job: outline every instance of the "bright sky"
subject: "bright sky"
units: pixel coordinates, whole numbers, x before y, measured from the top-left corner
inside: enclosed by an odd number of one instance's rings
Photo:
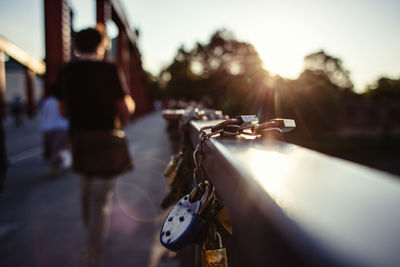
[[[190,1],[186,0],[119,0],[124,7],[131,25],[140,29],[139,47],[143,57],[144,67],[157,75],[161,68],[169,64],[182,44],[190,50],[198,40],[205,44],[217,29],[226,28],[232,31],[238,40],[252,43],[263,60],[266,69],[287,78],[297,78],[303,68],[303,59],[305,55],[323,49],[329,54],[342,59],[345,68],[349,70],[356,89],[360,91],[383,75],[393,78],[400,78],[400,1],[396,0],[279,0],[217,0]],[[44,57],[43,0],[0,0],[0,33],[27,50],[40,57]],[[95,21],[94,0],[69,0],[75,12],[74,25],[76,29],[92,25]]]

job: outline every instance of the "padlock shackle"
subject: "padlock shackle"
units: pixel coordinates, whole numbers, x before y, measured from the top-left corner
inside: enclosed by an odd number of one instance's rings
[[[197,185],[190,194],[189,196],[190,196],[189,200],[190,202],[194,202],[199,190],[202,190],[203,192],[202,196],[200,200],[200,209],[198,213],[199,214],[203,211],[205,207],[207,207],[210,202],[213,198],[215,193],[215,187],[207,180],[205,180]]]
[[[211,132],[215,132],[225,128],[226,126],[231,125],[237,125],[241,123],[241,120],[237,118],[233,118],[224,121],[218,124],[213,127],[211,127]]]
[[[198,212],[199,216],[201,214],[206,207],[208,207],[209,204],[213,199],[215,195],[215,187],[206,180],[206,181],[203,182],[207,182],[205,191],[201,199],[200,200],[200,208]],[[211,189],[211,193],[210,191]]]
[[[192,203],[197,200],[195,200],[195,199],[200,189],[201,190],[202,190],[202,186],[205,181],[203,182],[202,182],[198,184],[196,184],[192,191],[189,195],[190,196],[189,201]],[[206,189],[207,191],[207,188]],[[203,195],[204,197],[204,194]]]

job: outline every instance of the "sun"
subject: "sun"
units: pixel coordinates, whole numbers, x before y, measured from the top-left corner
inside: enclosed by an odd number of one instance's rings
[[[273,52],[274,48],[266,47],[262,47],[258,49],[259,55],[263,63],[263,67],[272,74],[280,76],[286,78],[293,79],[297,78],[301,71],[303,67],[302,62],[302,57],[292,52],[286,51],[282,51],[282,49],[276,48]]]
[[[267,71],[285,78],[296,79],[303,69],[303,60],[305,55],[314,47],[312,38],[302,27],[301,23],[295,24],[277,19],[269,19],[269,27],[266,29],[257,28],[257,34],[252,33],[251,35],[246,36],[254,46],[264,64],[264,67]]]

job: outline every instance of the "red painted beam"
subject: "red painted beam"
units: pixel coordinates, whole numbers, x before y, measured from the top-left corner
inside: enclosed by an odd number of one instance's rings
[[[141,57],[136,45],[136,41],[137,37],[135,32],[130,27],[124,11],[119,1],[117,0],[97,0],[96,2],[97,22],[106,25],[110,18],[117,24],[119,30],[119,34],[117,38],[116,57],[115,61],[119,69],[123,75],[130,88],[130,92],[136,103],[136,109],[135,114],[138,115],[143,114],[151,109],[149,95],[146,87],[145,76],[144,72],[142,68]]]
[[[45,79],[45,94],[47,95],[50,87],[55,81],[59,68],[66,62],[70,61],[71,49],[71,32],[70,11],[67,0],[44,0],[45,22],[45,34],[46,56],[45,60],[47,68]]]
[[[26,71],[26,85],[27,105],[27,115],[32,118],[36,113],[35,93],[35,83],[36,77],[35,73],[31,70],[27,68]]]
[[[137,37],[136,34],[131,28],[129,24],[123,8],[120,3],[119,0],[111,0],[112,12],[112,18],[114,22],[118,25],[118,27],[123,29],[126,33],[130,43],[133,46],[136,42]]]
[[[131,77],[130,82],[131,93],[136,103],[136,109],[135,114],[140,115],[148,112],[151,108],[150,104],[150,100],[146,86],[146,80],[145,74],[142,68],[139,51],[135,47],[130,50],[130,73]]]
[[[111,5],[110,0],[97,0],[96,3],[96,18],[97,22],[106,25],[107,23],[111,18]]]

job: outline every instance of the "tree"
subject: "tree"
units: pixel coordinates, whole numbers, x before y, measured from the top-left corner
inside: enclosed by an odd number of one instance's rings
[[[384,103],[390,102],[394,103],[399,101],[400,99],[400,79],[392,79],[385,77],[381,77],[376,83],[375,85],[369,87],[369,88],[364,95],[368,100],[371,100],[377,102],[386,102]]]
[[[178,51],[176,56],[173,62],[166,68],[160,73],[160,86],[166,95],[173,98],[179,98],[192,99],[194,90],[192,90],[195,85],[195,82],[198,78],[196,74],[192,72],[190,66],[191,62],[190,55],[181,47]]]
[[[262,67],[262,61],[253,46],[247,43],[235,40],[233,34],[226,30],[219,30],[212,35],[208,44],[202,44],[198,43],[191,51],[186,51],[182,46],[178,51],[174,61],[166,68],[161,72],[160,79],[161,85],[169,95],[175,98],[179,98],[199,100],[206,96],[213,100],[214,104],[213,108],[221,109],[228,114],[235,114],[244,112],[254,105],[253,101],[257,91],[268,74]]]
[[[299,122],[297,133],[302,137],[306,133],[312,136],[318,135],[322,132],[332,131],[336,127],[334,114],[341,107],[341,103],[351,91],[352,83],[349,77],[349,72],[343,68],[341,60],[326,54],[323,50],[304,57],[305,69],[297,80],[290,80],[275,76],[271,76],[262,66],[262,62],[257,52],[252,45],[244,42],[236,41],[231,31],[221,30],[214,33],[207,44],[198,44],[191,50],[185,50],[182,46],[178,51],[174,60],[160,75],[160,84],[167,94],[174,98],[183,98],[187,100],[200,100],[206,96],[214,102],[212,108],[220,109],[225,113],[230,115],[247,114],[258,114],[261,121],[277,117],[285,117],[292,118]]]
[[[308,55],[304,59],[305,70],[315,71],[319,75],[324,75],[334,84],[343,89],[352,89],[353,85],[350,78],[350,72],[342,66],[342,61],[338,58],[328,55],[322,50]]]

